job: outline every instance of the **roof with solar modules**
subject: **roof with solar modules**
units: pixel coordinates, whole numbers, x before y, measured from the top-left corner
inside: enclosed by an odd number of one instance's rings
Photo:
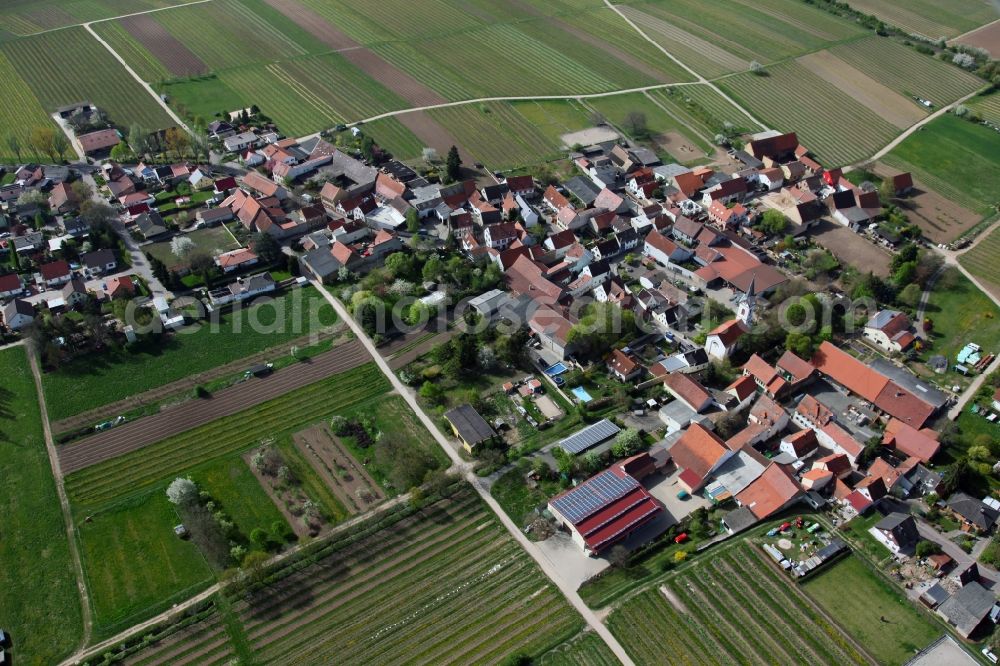
[[[592,477],[578,486],[563,493],[549,501],[549,510],[569,525],[575,539],[579,540],[589,554],[598,554],[625,538],[664,511],[664,507],[634,478],[618,468],[610,468]]]

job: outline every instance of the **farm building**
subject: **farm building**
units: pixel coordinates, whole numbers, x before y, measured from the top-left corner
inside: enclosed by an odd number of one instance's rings
[[[471,453],[479,446],[495,437],[496,433],[477,411],[470,404],[463,404],[446,412],[444,416],[451,426],[456,437],[461,440],[465,449]]]
[[[556,445],[568,453],[575,455],[582,453],[610,439],[619,433],[620,429],[613,423],[607,419],[603,419],[559,441]]]
[[[104,129],[77,136],[77,139],[86,155],[92,155],[104,153],[120,143],[121,139],[117,131],[113,129]]]
[[[989,591],[977,582],[973,581],[967,584],[940,605],[936,612],[955,628],[956,632],[964,638],[968,638],[991,623],[997,603],[996,597]]]
[[[549,500],[548,509],[569,530],[574,542],[581,546],[588,555],[598,555],[649,523],[664,511],[664,507],[634,478],[619,468],[611,468],[592,477],[575,488],[566,491]]]

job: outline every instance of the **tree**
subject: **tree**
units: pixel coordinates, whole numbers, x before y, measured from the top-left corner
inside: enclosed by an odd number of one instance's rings
[[[64,132],[55,132],[53,135],[53,149],[58,154],[60,161],[64,161],[65,157],[65,154],[70,147],[70,143]]]
[[[810,358],[813,352],[814,344],[812,337],[808,334],[793,332],[789,332],[786,337],[785,342],[785,348],[793,352],[802,358]]]
[[[22,145],[19,137],[13,133],[8,133],[5,138],[5,142],[10,152],[14,154],[18,162],[21,162]]]
[[[166,491],[167,496],[170,502],[179,506],[186,506],[195,503],[199,497],[199,493],[197,485],[189,478],[183,478],[179,477],[170,483]]]
[[[128,143],[138,157],[142,157],[151,151],[151,142],[148,134],[150,133],[137,124],[133,124],[130,128],[128,136]]]
[[[619,433],[614,443],[611,448],[612,453],[617,459],[626,458],[632,456],[639,452],[642,447],[642,441],[638,431],[634,428],[627,428]]]
[[[47,155],[54,161],[56,156],[55,141],[55,130],[49,126],[41,126],[33,129],[30,136],[31,143],[37,152],[43,153]]]
[[[438,157],[437,150],[431,147],[424,147],[422,150],[422,157],[423,161],[429,164],[437,161]]]
[[[183,261],[195,250],[195,243],[188,236],[178,235],[171,240],[171,253],[180,260]]]
[[[612,547],[609,552],[608,556],[608,560],[611,566],[617,568],[623,568],[627,566],[629,559],[629,551],[623,546],[619,544]]]
[[[895,285],[899,287],[910,284],[915,279],[917,264],[913,261],[902,263],[895,271],[892,276],[892,280]]]
[[[280,260],[282,255],[282,251],[281,247],[278,243],[270,234],[264,233],[258,233],[254,235],[252,243],[253,249],[262,263],[269,266],[277,265]]]
[[[922,295],[922,290],[916,283],[910,283],[897,295],[897,300],[908,307],[915,308],[919,305],[919,302]]]
[[[446,159],[446,177],[448,181],[453,182],[459,180],[461,176],[461,169],[462,161],[457,148],[454,144],[449,150]]]
[[[94,193],[92,188],[85,180],[78,180],[72,183],[71,188],[73,192],[81,202],[91,199]]]
[[[166,130],[165,137],[165,141],[168,152],[173,152],[178,159],[182,157],[188,150],[190,146],[190,136],[182,129],[176,127],[172,127]]]
[[[637,139],[642,139],[648,137],[649,133],[646,115],[639,111],[631,111],[626,116],[623,123],[625,129],[630,135]]]
[[[361,141],[360,146],[360,151],[362,155],[367,161],[372,162],[375,156],[375,142],[370,136],[364,136]]]
[[[416,209],[411,207],[406,211],[406,222],[407,230],[411,233],[417,233],[421,228],[419,213]]]
[[[943,548],[936,542],[925,540],[918,541],[915,551],[917,556],[922,558],[941,553]]]
[[[759,62],[754,60],[749,63],[749,68],[752,73],[758,76],[766,76],[767,72],[766,68]]]
[[[772,209],[768,209],[763,214],[757,226],[760,230],[773,235],[781,235],[788,229],[788,221],[784,214],[779,211]]]

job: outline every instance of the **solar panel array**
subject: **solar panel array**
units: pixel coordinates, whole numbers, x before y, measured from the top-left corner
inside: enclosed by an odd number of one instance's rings
[[[570,454],[578,454],[610,438],[619,432],[620,428],[606,418],[587,427],[560,441],[558,445]]]
[[[616,500],[626,495],[640,485],[631,475],[623,478],[607,470],[593,477],[575,489],[558,498],[551,501],[553,507],[575,526],[591,515]]]

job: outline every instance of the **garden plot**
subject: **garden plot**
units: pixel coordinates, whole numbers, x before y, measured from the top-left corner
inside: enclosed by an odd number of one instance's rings
[[[263,663],[278,660],[288,663],[392,663],[445,664],[503,660],[504,656],[518,651],[536,655],[577,633],[583,622],[472,492],[465,489],[452,499],[436,504],[284,578],[250,599],[234,605],[242,620],[248,641],[257,647],[256,655]]]
[[[365,513],[386,498],[385,494],[366,469],[355,460],[335,435],[331,431],[326,423],[317,425],[293,435],[295,446],[346,508],[349,514]]]
[[[950,243],[980,223],[982,216],[926,187],[916,178],[913,191],[902,198],[893,198],[891,202],[906,212],[912,221],[920,227],[922,234],[935,243]],[[879,174],[892,174],[900,173],[900,169],[893,168],[879,163],[875,168]]]

